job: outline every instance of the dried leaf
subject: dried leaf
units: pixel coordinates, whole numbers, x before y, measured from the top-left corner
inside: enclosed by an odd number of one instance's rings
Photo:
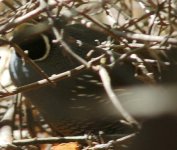
[[[62,143],[52,147],[52,150],[80,150],[79,145],[77,142],[70,142],[68,143]]]

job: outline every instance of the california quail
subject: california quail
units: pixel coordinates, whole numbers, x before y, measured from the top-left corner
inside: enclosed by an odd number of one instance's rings
[[[57,83],[56,87],[52,87],[48,86],[35,90],[29,92],[23,93],[41,112],[56,130],[64,135],[75,135],[91,131],[92,132],[102,130],[107,132],[114,131],[119,131],[124,126],[119,126],[119,116],[113,105],[109,101],[105,93],[103,86],[99,77],[94,71],[86,70],[75,76],[63,80]],[[61,45],[52,43],[53,38],[51,34],[47,32],[29,40],[24,40],[20,43],[16,43],[24,50],[28,50],[28,56],[36,62],[49,76],[69,70],[79,65],[78,61],[67,55],[64,51]],[[91,49],[82,43],[86,43],[89,45],[97,46],[97,44],[105,41],[108,39],[104,33],[98,32],[88,29],[82,25],[76,24],[72,25],[66,25],[64,28],[64,39],[74,52],[84,59],[87,59],[87,54]],[[22,86],[37,81],[43,78],[37,73],[34,70],[28,63],[24,62],[22,58],[15,52],[14,52],[11,59],[10,66],[10,73],[13,81],[16,86]],[[125,74],[120,75],[114,68],[113,71],[117,75],[115,79],[122,82],[122,80],[130,82],[139,82],[133,78],[133,72],[131,78],[124,77]],[[118,68],[125,73],[127,69],[123,67]],[[100,53],[100,52],[93,54],[97,57]],[[77,42],[72,41],[73,37]]]

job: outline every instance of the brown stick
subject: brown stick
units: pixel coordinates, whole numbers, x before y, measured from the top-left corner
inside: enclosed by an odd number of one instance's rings
[[[3,148],[7,150],[11,150],[16,149],[18,148],[12,144],[13,137],[12,136],[12,123],[15,109],[14,111],[14,105],[10,107],[5,114],[2,119],[0,123],[1,126],[0,131],[0,149],[2,148],[3,150]]]

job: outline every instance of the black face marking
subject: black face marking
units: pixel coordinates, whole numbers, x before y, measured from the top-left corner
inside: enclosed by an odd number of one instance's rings
[[[28,39],[30,40],[25,40],[25,41],[19,44],[19,46],[24,52],[25,50],[29,58],[31,58],[33,60],[37,60],[42,58],[46,56],[44,55],[47,55],[50,48],[49,43],[48,37],[44,35],[40,35],[33,38]]]

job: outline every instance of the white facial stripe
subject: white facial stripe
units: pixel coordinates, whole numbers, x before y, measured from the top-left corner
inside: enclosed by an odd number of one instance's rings
[[[46,51],[43,57],[42,57],[38,59],[33,60],[35,61],[41,61],[47,58],[51,49],[51,48],[48,37],[46,35],[42,34],[41,35],[44,41],[46,49]]]

